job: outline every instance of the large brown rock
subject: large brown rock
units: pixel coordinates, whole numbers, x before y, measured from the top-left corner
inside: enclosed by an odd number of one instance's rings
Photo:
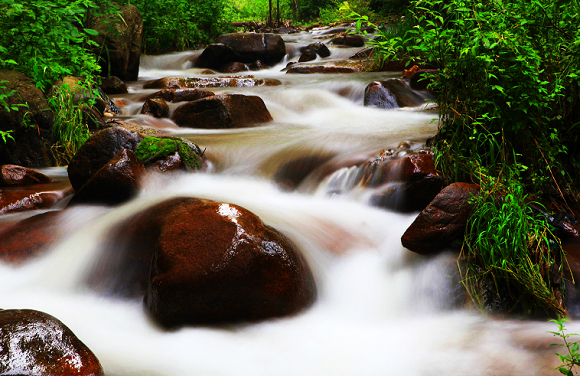
[[[0,187],[15,186],[22,186],[47,183],[52,182],[52,179],[45,175],[29,168],[15,165],[2,165],[0,168]]]
[[[316,288],[310,269],[289,240],[272,228],[266,225],[254,214],[239,206],[198,199],[183,199],[181,203],[166,215],[157,241],[145,303],[152,317],[164,327],[175,327],[191,324],[206,324],[261,320],[295,314],[312,304],[316,296]]]
[[[94,49],[96,54],[101,57],[101,68],[103,75],[110,76],[116,76],[123,80],[135,81],[138,79],[139,65],[143,35],[143,18],[135,5],[125,5],[119,7],[119,15],[111,15],[94,17],[89,20],[88,27],[99,32],[100,34],[91,38],[97,43],[98,47]]]
[[[375,107],[388,109],[400,107],[414,107],[423,105],[425,103],[425,99],[413,91],[403,80],[397,79],[391,79],[384,81],[375,81],[371,83],[365,88],[364,101],[364,105],[370,107]]]
[[[154,117],[159,118],[167,117],[169,113],[169,107],[167,103],[163,99],[157,98],[147,99],[142,107],[141,114],[149,115]]]
[[[63,211],[53,211],[42,213],[9,225],[0,229],[0,261],[15,265],[19,265],[41,255],[47,250],[49,245],[59,239],[61,235],[58,224],[58,219],[62,215]]]
[[[54,317],[43,312],[31,310],[0,310],[0,374],[4,375],[35,376],[39,375],[48,376],[92,376],[105,375],[98,359],[84,343],[80,341],[70,329]]]
[[[12,189],[0,190],[0,214],[4,214],[42,209],[48,209],[53,207],[70,193],[68,189],[62,187],[32,186],[31,189]]]
[[[419,214],[415,220],[402,236],[402,243],[404,247],[414,252],[425,255],[433,255],[451,246],[454,241],[461,240],[465,230],[468,219],[473,209],[473,205],[469,203],[470,198],[479,193],[479,185],[464,183],[453,183],[443,189],[423,211]]]
[[[202,53],[196,61],[196,66],[206,68],[214,69],[218,69],[225,64],[236,61],[240,58],[236,53],[231,47],[221,43],[216,44],[212,44],[206,47]]]
[[[348,73],[358,73],[363,72],[367,69],[367,64],[361,61],[345,60],[340,61],[325,62],[313,63],[296,63],[288,67],[286,71],[287,74],[314,74],[321,73],[325,74]]]
[[[67,170],[70,181],[74,189],[78,191],[90,178],[93,175],[113,158],[121,149],[128,149],[134,151],[140,142],[145,137],[134,131],[130,131],[121,127],[110,127],[96,133],[89,138],[81,147],[70,162]]]
[[[157,98],[173,102],[191,101],[215,95],[213,92],[205,90],[193,88],[186,88],[182,89],[164,89],[151,94],[144,98],[146,100]]]
[[[283,59],[286,53],[286,49],[284,41],[279,35],[271,34],[247,33],[231,33],[222,35],[217,38],[216,43],[221,43],[231,48],[237,56],[236,60],[245,63],[251,63],[259,59],[269,65],[274,65]]]
[[[175,110],[172,119],[177,125],[185,127],[211,129],[238,128],[247,127],[273,120],[273,119],[261,98],[257,96],[247,96],[236,94],[225,94],[204,98],[184,104]]]
[[[4,142],[0,138],[0,164],[11,164],[29,167],[46,167],[52,165],[52,155],[51,151],[52,137],[52,129],[54,122],[54,116],[42,91],[25,75],[19,72],[0,69],[0,82],[7,81],[0,84],[7,89],[0,89],[4,93],[13,91],[17,92],[6,99],[7,104],[11,107],[17,106],[18,110],[7,111],[4,106],[0,106],[0,131],[9,131],[14,140],[8,139]],[[26,103],[26,107],[18,106]]]
[[[335,45],[341,45],[353,47],[363,47],[365,43],[365,41],[363,37],[357,34],[346,34],[344,35],[335,37],[330,41]]]
[[[145,172],[145,168],[143,164],[130,149],[121,149],[112,159],[94,174],[90,178],[77,192],[71,200],[69,204],[95,204],[116,205],[127,201],[136,195],[140,188],[140,181]]]
[[[149,81],[144,84],[144,89],[173,89],[196,88],[209,88],[242,87],[265,86],[276,86],[281,85],[281,81],[274,79],[256,79],[251,76],[234,76],[230,77],[192,77],[188,78],[178,77],[165,77],[157,80]]]

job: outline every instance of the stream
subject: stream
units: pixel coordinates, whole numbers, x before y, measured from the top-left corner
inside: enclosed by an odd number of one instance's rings
[[[299,48],[315,41],[316,32],[285,35],[288,56],[272,69],[241,73],[280,80],[281,86],[210,89],[217,93],[235,93],[261,96],[275,121],[257,127],[225,130],[181,129],[170,121],[139,115],[144,95],[156,91],[142,89],[145,81],[169,76],[194,77],[202,70],[191,66],[190,59],[201,51],[142,57],[139,81],[128,83],[129,94],[110,97],[126,101],[121,118],[134,118],[190,140],[205,150],[212,167],[205,173],[148,175],[139,196],[119,207],[78,206],[68,209],[58,225],[64,236],[43,257],[19,267],[0,265],[0,294],[3,308],[35,309],[49,313],[65,323],[99,358],[107,376],[247,375],[252,376],[295,375],[477,376],[557,375],[557,353],[566,349],[548,346],[558,340],[546,331],[556,330],[556,324],[490,317],[457,302],[465,299],[457,271],[456,256],[450,253],[427,259],[402,248],[400,237],[418,213],[401,214],[368,205],[369,192],[363,188],[351,189],[352,169],[344,168],[323,179],[306,179],[293,191],[282,190],[275,182],[276,173],[288,162],[301,157],[324,156],[339,165],[378,155],[383,149],[395,149],[404,141],[417,148],[437,131],[436,112],[417,109],[383,109],[363,107],[364,88],[373,80],[400,77],[401,73],[289,74],[281,71],[289,61],[298,61]],[[257,214],[264,222],[282,232],[295,243],[313,270],[318,288],[317,302],[301,315],[259,323],[216,327],[188,327],[165,332],[148,319],[141,300],[114,298],[88,288],[82,281],[98,259],[111,229],[130,216],[167,198],[189,196],[237,204]],[[324,60],[345,59],[360,49],[331,47],[332,55]],[[66,169],[41,170],[54,178],[66,178]],[[577,332],[574,322],[568,324],[570,332]]]

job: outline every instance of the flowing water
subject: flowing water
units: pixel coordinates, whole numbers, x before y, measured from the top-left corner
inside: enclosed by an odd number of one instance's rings
[[[387,73],[365,73],[345,75],[287,75],[280,71],[289,60],[297,61],[299,47],[314,41],[315,33],[301,33],[287,37],[289,55],[273,69],[250,73],[259,78],[278,78],[284,85],[273,87],[215,89],[221,93],[241,93],[261,96],[275,121],[259,127],[230,130],[202,130],[178,128],[172,123],[138,115],[142,101],[144,80],[169,76],[194,76],[200,73],[189,61],[198,51],[143,58],[139,81],[131,84],[123,117],[134,117],[192,140],[204,148],[213,165],[208,173],[156,175],[148,176],[139,197],[117,208],[77,207],[68,210],[60,220],[63,236],[41,259],[17,268],[0,265],[0,293],[3,308],[30,308],[48,312],[63,321],[99,358],[107,375],[252,375],[414,375],[553,375],[558,359],[549,344],[556,341],[546,330],[556,330],[553,324],[486,317],[457,303],[463,299],[453,254],[425,259],[402,248],[399,238],[417,214],[400,214],[368,206],[364,190],[351,190],[353,169],[343,168],[325,179],[308,178],[293,192],[283,191],[273,182],[276,172],[289,160],[310,156],[324,156],[340,166],[378,154],[383,149],[397,147],[403,140],[418,145],[436,132],[435,112],[414,110],[385,110],[361,106],[365,86],[373,80],[401,76]],[[89,289],[82,282],[96,261],[111,229],[124,219],[157,202],[175,196],[192,196],[238,204],[257,214],[265,222],[281,231],[297,245],[314,271],[320,297],[303,315],[255,324],[218,327],[188,327],[167,333],[148,320],[140,300],[117,299]],[[333,48],[330,60],[348,57],[356,50]],[[50,170],[51,175],[63,176],[64,170]]]

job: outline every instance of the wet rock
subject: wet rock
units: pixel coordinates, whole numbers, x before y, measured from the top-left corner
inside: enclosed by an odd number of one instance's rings
[[[198,58],[196,62],[196,66],[204,68],[216,69],[217,70],[225,64],[236,61],[239,58],[235,51],[229,46],[222,43],[215,43],[217,44],[212,44],[206,47],[202,53]]]
[[[250,69],[248,66],[242,63],[238,62],[231,62],[224,65],[218,69],[222,72],[227,73],[236,73],[240,72],[249,71]]]
[[[374,47],[368,47],[359,51],[353,55],[348,58],[351,59],[365,59],[369,58],[372,54],[374,50]]]
[[[370,107],[375,107],[387,109],[402,107],[414,107],[423,105],[425,102],[424,98],[417,94],[411,89],[407,85],[403,80],[397,79],[391,79],[386,81],[375,81],[371,83],[365,88],[364,101],[364,105]]]
[[[451,246],[453,242],[462,239],[466,226],[467,220],[473,209],[473,205],[468,202],[472,196],[479,194],[479,186],[474,184],[462,183],[453,183],[443,189],[423,211],[419,214],[415,220],[402,236],[402,243],[404,247],[414,252],[425,255],[433,255]]]
[[[52,190],[0,190],[0,214],[3,214],[19,212],[41,209],[48,209],[54,206],[68,194],[68,191]]]
[[[90,38],[96,42],[98,46],[93,48],[96,55],[100,56],[101,60],[101,72],[106,76],[116,76],[123,80],[134,81],[138,80],[139,64],[143,34],[143,19],[138,9],[133,5],[124,5],[119,7],[119,15],[109,15],[93,17],[88,23],[87,27],[96,30],[99,34]],[[106,49],[101,47],[106,45]]]
[[[216,43],[221,43],[232,48],[238,57],[237,61],[245,63],[251,63],[257,60],[265,61],[268,65],[274,65],[283,59],[286,53],[285,43],[279,35],[271,34],[247,33],[231,33],[222,35],[217,38]]]
[[[365,41],[363,37],[359,35],[355,34],[347,34],[342,36],[338,36],[332,39],[331,42],[335,45],[341,45],[353,47],[363,47],[365,43]]]
[[[162,99],[158,98],[147,99],[142,107],[141,114],[149,115],[154,117],[159,118],[167,117],[169,113],[169,107],[166,102]]]
[[[58,224],[63,211],[52,211],[33,216],[0,229],[0,261],[16,265],[20,265],[41,255],[48,249],[49,245],[60,239],[61,235]]]
[[[440,71],[432,69],[419,69],[411,76],[410,81],[410,87],[414,90],[426,90],[431,83],[432,82],[431,78],[428,78],[428,75],[432,74],[436,74]]]
[[[277,86],[282,84],[279,80],[271,79],[256,79],[251,76],[240,76],[238,77],[195,77],[191,78],[167,77],[145,83],[144,88],[147,89],[171,89],[194,88],[208,88],[231,87],[242,87],[265,86]]]
[[[106,123],[103,117],[100,112],[96,109],[92,107],[83,104],[80,108],[82,113],[82,122],[87,125],[89,131],[93,133],[106,127]]]
[[[310,49],[307,49],[303,51],[298,61],[300,62],[304,62],[311,61],[316,59],[317,55],[314,51]]]
[[[91,136],[81,147],[72,159],[67,168],[69,179],[74,189],[78,191],[94,174],[106,164],[122,149],[134,150],[144,137],[135,131],[130,131],[121,127],[111,127],[100,131]]]
[[[285,163],[280,166],[274,175],[274,181],[286,190],[294,190],[314,171],[325,163],[332,159],[333,155],[320,155],[310,155],[297,158]]]
[[[101,77],[101,83],[99,86],[103,91],[104,93],[109,94],[124,94],[128,93],[126,85],[119,77],[113,76],[107,77]]]
[[[0,82],[5,81],[1,85],[7,87],[2,92],[18,91],[17,93],[5,99],[9,107],[18,106],[20,111],[6,111],[5,107],[0,105],[0,130],[5,132],[10,131],[10,135],[14,140],[8,138],[5,142],[0,139],[0,164],[11,164],[29,167],[47,167],[52,165],[52,155],[51,151],[52,137],[52,129],[54,122],[54,116],[42,91],[25,75],[19,72],[0,69]],[[28,107],[19,106],[25,103]]]
[[[183,138],[173,137],[166,137],[162,138],[156,137],[147,137],[140,143],[134,154],[148,167],[157,161],[165,160],[176,152],[179,154],[179,163],[183,166],[185,170],[192,171],[196,171],[207,168],[207,164],[203,153],[197,145]],[[168,160],[168,163],[174,163]]]
[[[9,164],[0,166],[0,187],[17,186],[22,186],[38,184],[49,183],[53,181],[52,179],[45,175],[29,168],[15,165],[7,165]]]
[[[249,69],[252,71],[257,71],[267,69],[269,69],[268,65],[259,60],[256,60],[249,65]]]
[[[247,96],[236,94],[226,94],[201,99],[184,104],[175,110],[172,119],[177,125],[185,127],[211,129],[238,128],[247,127],[273,120],[270,114],[261,98],[257,96]]]
[[[365,71],[367,66],[364,62],[358,61],[345,60],[343,61],[323,62],[317,63],[297,63],[290,66],[285,73],[289,74],[293,74],[297,73],[301,74],[324,73],[357,73]]]
[[[258,217],[245,209],[235,205],[197,199],[182,199],[164,218],[156,244],[145,303],[150,314],[161,325],[168,328],[200,324],[216,324],[245,321],[255,321],[296,314],[311,305],[317,295],[313,277],[307,265],[289,240],[272,228],[262,223]]]
[[[69,205],[84,204],[94,204],[117,205],[127,201],[136,195],[140,187],[140,180],[145,172],[145,168],[143,164],[135,155],[131,150],[121,149],[110,161],[92,175],[88,181],[80,188],[70,201]]]
[[[215,95],[213,92],[207,90],[186,88],[187,89],[164,89],[154,93],[146,97],[145,100],[156,98],[162,99],[166,101],[177,102],[187,101],[191,101]]]
[[[0,375],[27,375],[34,376],[39,375],[96,376],[105,375],[98,359],[85,344],[80,341],[70,329],[54,317],[43,312],[31,310],[0,310]]]
[[[317,42],[309,45],[300,52],[304,52],[303,53],[308,50],[309,50],[313,52],[317,55],[323,58],[328,57],[331,55],[330,51],[327,46],[323,43],[319,42]]]
[[[182,169],[183,164],[180,156],[178,152],[169,155],[162,159],[158,160],[154,162],[147,168],[149,171],[160,172],[162,173],[167,172],[176,171]]]

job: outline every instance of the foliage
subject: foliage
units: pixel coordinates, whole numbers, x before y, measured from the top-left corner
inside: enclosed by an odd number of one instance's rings
[[[234,22],[256,21],[260,20],[265,21],[269,18],[269,0],[232,0],[227,2],[226,7],[226,16],[228,20]],[[292,0],[280,0],[280,19],[289,19],[293,18],[292,5]],[[273,18],[275,18],[277,1],[273,1]]]
[[[144,29],[143,52],[148,53],[161,53],[173,51],[179,51],[195,47],[200,44],[205,44],[229,29],[225,21],[224,9],[226,4],[226,0],[156,0],[152,1],[142,0],[120,0],[119,4],[133,4],[139,9],[143,17]]]
[[[6,143],[10,140],[14,141],[14,139],[12,135],[10,134],[14,131],[12,130],[4,131],[0,130],[0,136],[5,144]]]
[[[89,128],[84,120],[81,106],[75,101],[75,93],[67,84],[53,87],[54,94],[49,98],[49,103],[55,114],[55,123],[53,129],[53,135],[56,141],[52,148],[53,153],[58,165],[67,165],[78,150],[90,136]]]
[[[190,170],[197,170],[201,168],[200,158],[198,154],[199,150],[196,145],[186,140],[179,138],[167,138],[147,137],[141,141],[135,151],[135,155],[144,163],[151,162],[166,157],[171,154],[178,152],[182,160]]]
[[[574,374],[571,370],[576,366],[580,366],[580,353],[578,352],[580,348],[579,341],[569,341],[570,336],[576,336],[579,334],[573,333],[565,333],[566,330],[564,326],[566,319],[563,316],[549,321],[556,323],[558,327],[558,331],[550,331],[553,335],[562,339],[565,344],[552,344],[552,346],[565,346],[568,353],[567,355],[557,354],[562,364],[562,365],[556,368],[563,374],[567,376],[573,376]]]
[[[64,76],[71,75],[79,76],[88,75],[99,68],[95,56],[86,48],[92,43],[88,37],[95,34],[94,30],[83,28],[88,10],[106,1],[104,0],[0,0],[0,64],[0,68],[14,69],[24,73],[32,79],[40,89],[45,90],[50,86],[52,82]]]
[[[534,214],[526,200],[523,187],[518,181],[516,172],[507,170],[498,178],[487,176],[481,178],[482,184],[480,194],[472,199],[475,209],[468,221],[462,255],[466,262],[467,269],[463,274],[463,281],[475,303],[482,309],[497,308],[503,311],[522,313],[528,315],[564,313],[562,305],[563,253],[544,217],[540,214]]]

